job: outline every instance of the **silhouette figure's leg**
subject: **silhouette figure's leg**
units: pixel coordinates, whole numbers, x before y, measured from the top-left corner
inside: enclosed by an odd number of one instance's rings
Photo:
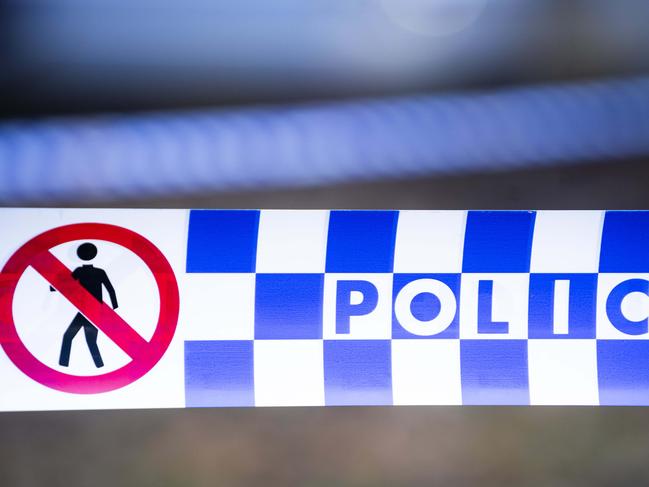
[[[97,341],[98,331],[96,327],[86,320],[84,318],[84,330],[87,343],[92,357],[95,364],[97,368],[103,367],[104,364],[97,345]]]
[[[62,344],[59,362],[60,366],[69,366],[69,361],[72,341],[74,337],[82,327],[84,318],[81,314],[77,314],[69,326],[64,334]]]

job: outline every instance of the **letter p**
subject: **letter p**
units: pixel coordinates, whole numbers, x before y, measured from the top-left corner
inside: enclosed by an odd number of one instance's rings
[[[356,280],[341,280],[337,282],[336,297],[336,334],[349,334],[351,317],[366,315],[372,312],[376,307],[378,303],[378,291],[375,285],[368,281]]]

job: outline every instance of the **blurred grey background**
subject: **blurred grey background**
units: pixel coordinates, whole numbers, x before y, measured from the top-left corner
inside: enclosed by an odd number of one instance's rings
[[[223,208],[515,208],[534,209],[647,208],[649,179],[649,94],[644,81],[649,75],[649,4],[643,0],[334,0],[224,1],[26,0],[4,2],[0,7],[0,200],[4,206],[214,207]],[[350,485],[614,486],[649,484],[649,412],[641,408],[376,407],[372,408],[109,411],[0,414],[0,486]],[[372,115],[367,131],[335,122],[348,107]],[[435,130],[410,133],[408,120],[427,120],[440,131],[453,127],[442,140],[434,139]],[[501,118],[510,93],[517,99],[521,125]],[[320,138],[301,129],[304,115]],[[268,126],[290,127],[266,139]],[[328,147],[331,139],[351,147]],[[427,159],[442,144],[447,151]],[[598,115],[597,123],[589,123],[590,112]],[[484,120],[484,106],[494,112]],[[106,155],[116,143],[121,151]],[[409,152],[412,143],[425,150]]]

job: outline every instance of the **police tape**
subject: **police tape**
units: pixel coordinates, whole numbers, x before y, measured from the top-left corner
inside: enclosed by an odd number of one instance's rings
[[[223,109],[130,115],[54,118],[38,121],[12,121],[0,123],[0,202],[87,201],[215,191],[296,187],[441,174],[458,174],[470,171],[507,170],[639,157],[649,155],[649,77],[641,77],[507,89],[477,94],[438,94],[247,109]]]
[[[266,406],[403,405],[649,405],[649,211],[428,211],[1,209],[0,256],[0,410]]]

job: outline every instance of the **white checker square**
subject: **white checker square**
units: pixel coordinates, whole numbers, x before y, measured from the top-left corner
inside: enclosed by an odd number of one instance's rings
[[[323,344],[322,340],[259,340],[254,342],[254,362],[255,406],[321,406],[325,405],[324,386]]]
[[[466,339],[526,339],[528,332],[528,310],[529,274],[519,273],[464,273],[462,277],[460,295],[460,337]],[[493,281],[491,300],[487,300],[491,307],[490,322],[508,322],[508,333],[488,333],[484,331],[479,333],[479,325],[478,313],[480,281]],[[480,323],[484,327],[488,327],[488,323]],[[486,307],[483,312],[487,313]]]
[[[324,283],[323,310],[323,339],[351,339],[390,339],[392,332],[392,292],[393,274],[383,273],[360,274],[348,273],[326,273]],[[378,300],[375,307],[368,313],[361,315],[351,316],[349,323],[349,333],[337,333],[336,326],[337,300],[338,281],[366,281],[376,288],[378,295]],[[358,304],[365,298],[360,292],[352,291],[350,298],[350,304]]]
[[[257,272],[264,273],[321,273],[325,272],[326,249],[328,229],[329,212],[325,210],[262,210],[260,215],[256,267]]]
[[[401,273],[460,273],[462,269],[462,262],[466,221],[466,211],[409,211],[401,210],[399,214],[396,236],[394,262],[394,272]]]
[[[598,273],[601,237],[603,225],[604,211],[538,211],[536,215],[531,256],[531,272],[546,273]]]
[[[597,370],[597,363],[596,340],[549,339],[539,340],[528,340],[528,358],[530,401],[532,405],[597,405],[599,401]]]
[[[607,303],[610,293],[616,286],[625,281],[632,279],[638,279],[649,280],[649,274],[632,274],[602,273],[598,275],[597,292],[596,315],[596,337],[600,339],[645,340],[649,338],[649,332],[633,335],[625,333],[614,326],[609,317],[607,311]],[[620,308],[622,315],[629,320],[641,322],[649,317],[649,296],[643,293],[637,292],[630,293],[622,300]],[[644,327],[644,323],[638,323],[638,328]]]
[[[254,338],[255,274],[206,274],[185,274],[180,280],[180,300],[181,304],[179,320],[179,329],[184,335],[184,340],[248,340]]]
[[[393,400],[395,405],[462,405],[460,362],[460,342],[456,339],[425,340],[421,339],[392,340],[392,376]]]

